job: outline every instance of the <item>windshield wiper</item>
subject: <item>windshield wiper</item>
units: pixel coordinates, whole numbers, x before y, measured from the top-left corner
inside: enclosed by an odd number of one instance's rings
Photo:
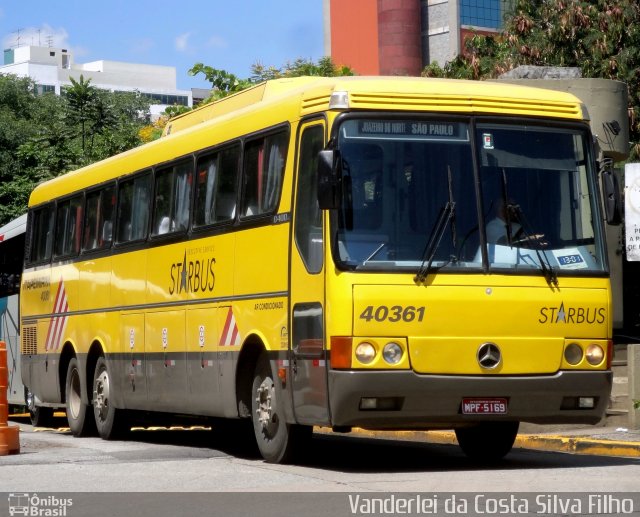
[[[502,201],[504,208],[505,226],[508,245],[513,248],[513,244],[528,243],[535,252],[537,256],[539,265],[545,279],[550,287],[558,287],[558,280],[557,273],[551,264],[544,250],[541,251],[535,244],[540,241],[540,236],[531,232],[529,224],[520,205],[512,202],[508,197],[506,169],[502,168]],[[516,233],[521,232],[524,238],[514,241],[512,233],[512,222],[519,224],[520,228]]]
[[[556,270],[551,264],[544,250],[539,250],[539,245],[546,244],[540,240],[541,235],[534,234],[530,231],[530,227],[522,209],[518,204],[508,204],[507,211],[512,213],[515,220],[519,222],[523,238],[515,243],[527,243],[529,248],[534,250],[537,256],[540,268],[546,281],[551,288],[558,287],[558,279]]]
[[[432,229],[428,240],[422,255],[422,263],[413,280],[418,284],[424,284],[431,269],[432,264],[446,227],[451,224],[453,244],[456,250],[456,239],[457,241],[455,222],[455,214],[456,204],[453,197],[452,180],[450,167],[448,167],[448,183],[449,199],[445,205],[440,209],[439,215]]]

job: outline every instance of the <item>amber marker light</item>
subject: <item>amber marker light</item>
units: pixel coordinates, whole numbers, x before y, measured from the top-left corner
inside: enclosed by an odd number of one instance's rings
[[[343,336],[331,336],[331,349],[330,353],[331,367],[334,369],[351,369],[352,353],[352,338]]]

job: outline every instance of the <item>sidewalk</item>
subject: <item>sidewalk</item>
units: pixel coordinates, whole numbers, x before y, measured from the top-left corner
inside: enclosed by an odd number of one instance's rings
[[[563,426],[522,424],[514,445],[514,448],[578,454],[640,458],[640,430],[622,428],[590,426]],[[371,431],[355,428],[351,433],[362,436],[381,438],[422,441],[431,443],[446,444],[457,444],[454,431]],[[329,432],[328,429],[315,428],[315,432]]]
[[[640,458],[640,429],[629,429],[621,427],[588,426],[576,425],[539,425],[524,423],[520,427],[520,431],[515,441],[514,448],[578,454],[636,458]],[[418,441],[432,443],[458,445],[454,431],[371,431],[358,428],[354,428],[351,434],[366,437],[400,440]],[[329,434],[331,430],[325,427],[315,427],[313,432]],[[11,416],[16,421],[28,421],[28,414]]]

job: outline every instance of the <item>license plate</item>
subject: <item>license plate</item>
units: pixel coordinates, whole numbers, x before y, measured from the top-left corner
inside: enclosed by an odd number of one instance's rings
[[[506,398],[462,398],[462,413],[468,415],[482,414],[495,415],[507,414],[508,406],[508,402]]]

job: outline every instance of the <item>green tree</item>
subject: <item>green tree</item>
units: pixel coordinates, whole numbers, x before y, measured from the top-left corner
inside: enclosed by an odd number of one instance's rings
[[[330,57],[322,57],[316,63],[310,60],[300,59],[287,63],[280,67],[271,66],[267,67],[259,63],[252,64],[252,76],[247,79],[242,79],[229,72],[213,68],[200,63],[195,64],[188,72],[192,76],[203,74],[206,80],[210,82],[213,90],[211,96],[204,102],[210,102],[240,91],[264,81],[286,77],[313,76],[323,76],[328,77],[354,75],[353,71],[348,66],[336,66]]]
[[[261,82],[267,80],[288,77],[311,76],[333,77],[338,76],[351,76],[355,74],[349,66],[337,66],[330,57],[326,56],[319,59],[316,63],[310,60],[304,59],[298,59],[292,62],[288,62],[280,68],[272,67],[274,66],[267,67],[257,62],[251,68],[253,76],[249,79],[253,83]]]
[[[630,122],[631,139],[635,144],[635,155],[640,155],[640,3],[634,0],[515,0],[513,11],[505,20],[505,30],[494,36],[476,35],[465,41],[464,53],[442,67],[437,64],[430,65],[423,72],[424,76],[476,79],[493,78],[520,65],[581,67],[583,77],[614,79],[627,83],[629,90]]]
[[[50,103],[52,95],[38,96],[34,82],[27,78],[21,78],[11,75],[0,75],[0,225],[24,212],[30,192],[37,182],[48,177],[38,165],[38,160],[34,159],[35,144],[33,153],[26,148],[41,136],[44,124],[56,119],[60,112],[58,103]]]
[[[149,99],[137,92],[110,92],[99,89],[95,112],[96,117],[92,122],[90,129],[90,144],[88,158],[91,162],[100,160],[135,147],[143,143],[139,135],[140,129],[150,122],[149,108],[150,104]]]
[[[211,95],[207,102],[218,99],[245,89],[251,86],[252,82],[247,79],[241,79],[229,72],[211,67],[197,62],[188,72],[189,75],[194,76],[199,74],[203,74],[206,80],[210,82],[213,90]]]
[[[69,103],[69,96],[58,97],[53,92],[38,96],[34,81],[9,75],[0,75],[0,225],[25,212],[30,192],[37,183],[54,177],[83,165],[129,149],[143,143],[138,132],[149,120],[149,100],[138,93],[114,93],[92,88],[84,78],[71,85],[73,105]],[[87,93],[87,87],[93,89]]]
[[[82,73],[78,81],[70,77],[71,86],[62,89],[68,104],[69,112],[68,117],[72,123],[79,124],[83,154],[86,151],[87,127],[95,121],[97,117],[97,113],[98,89],[90,85],[91,79],[85,80]]]

